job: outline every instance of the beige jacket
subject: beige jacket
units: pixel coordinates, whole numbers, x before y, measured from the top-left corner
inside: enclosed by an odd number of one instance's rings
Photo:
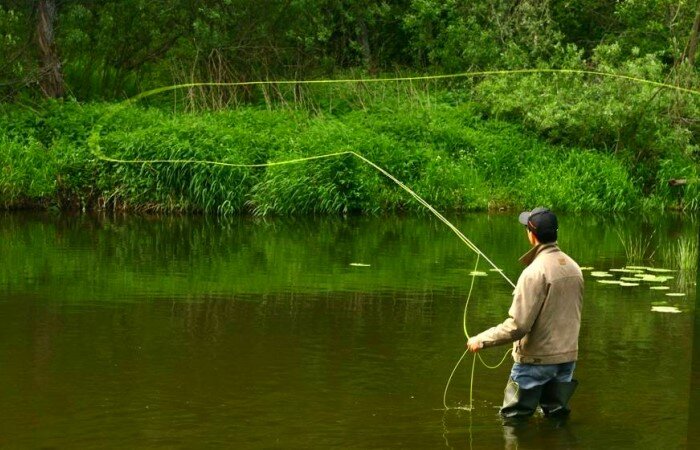
[[[530,364],[557,364],[577,360],[583,291],[583,280],[582,273],[577,263],[557,247],[556,243],[538,245],[519,259],[527,265],[518,280],[508,318],[504,322],[477,335],[476,340],[482,343],[485,348],[513,342],[513,357],[516,362]]]

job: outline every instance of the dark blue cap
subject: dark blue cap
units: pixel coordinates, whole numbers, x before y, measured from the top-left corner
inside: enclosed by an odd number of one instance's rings
[[[530,211],[522,212],[519,216],[519,222],[524,225],[537,236],[542,236],[557,232],[558,228],[558,221],[556,215],[547,208],[543,207],[538,207]]]

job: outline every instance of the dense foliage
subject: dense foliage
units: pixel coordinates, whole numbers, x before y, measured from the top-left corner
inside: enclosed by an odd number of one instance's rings
[[[392,182],[352,155],[266,168],[230,168],[191,163],[166,164],[156,163],[120,164],[100,160],[91,152],[90,143],[104,155],[127,160],[201,160],[256,164],[349,150],[356,151],[388,170],[437,207],[444,210],[481,210],[547,204],[562,210],[623,211],[642,206],[659,208],[698,205],[698,191],[687,190],[685,199],[667,188],[664,175],[676,161],[664,159],[655,178],[659,179],[646,196],[634,182],[633,173],[615,155],[545,143],[514,125],[496,120],[484,120],[472,103],[448,104],[434,98],[432,105],[399,109],[388,103],[361,111],[327,114],[245,107],[213,113],[171,114],[156,108],[128,107],[113,115],[102,127],[98,139],[90,136],[93,125],[111,107],[107,104],[54,104],[40,116],[30,111],[7,113],[0,123],[0,134],[4,135],[0,152],[4,173],[0,183],[0,194],[6,207],[33,205],[80,208],[106,208],[158,211],[206,211],[226,214],[246,212],[262,215],[373,212],[409,210],[420,211],[421,207]]]
[[[447,73],[489,69],[564,68],[615,73],[700,90],[697,49],[700,26],[700,0],[630,0],[619,2],[596,0],[524,0],[519,2],[451,0],[288,0],[284,2],[254,2],[246,0],[104,0],[7,0],[0,5],[0,145],[2,202],[7,206],[46,204],[148,208],[166,210],[249,211],[268,213],[373,211],[410,208],[407,199],[357,161],[343,160],[252,172],[199,166],[120,166],[96,163],[88,152],[87,135],[113,103],[153,87],[190,82],[368,77],[398,74]],[[198,87],[147,100],[151,106],[130,107],[103,127],[104,150],[139,159],[176,157],[256,162],[349,149],[359,151],[395,172],[398,177],[444,208],[471,209],[541,203],[577,210],[624,210],[646,205],[700,209],[700,188],[696,182],[700,155],[700,95],[592,75],[523,74],[468,78],[438,83],[405,83],[400,86],[341,85],[321,88],[302,85],[228,88]],[[672,177],[691,181],[681,189],[667,186]],[[44,96],[64,97],[57,103],[43,101]],[[163,111],[187,111],[190,115],[174,116]]]

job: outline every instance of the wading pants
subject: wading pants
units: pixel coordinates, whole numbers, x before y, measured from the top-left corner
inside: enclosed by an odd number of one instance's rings
[[[514,363],[504,394],[504,402],[499,414],[506,418],[529,417],[534,413],[539,404],[546,416],[558,417],[565,416],[569,413],[568,402],[575,390],[578,383],[572,378],[575,367],[575,362],[558,364],[538,365]]]

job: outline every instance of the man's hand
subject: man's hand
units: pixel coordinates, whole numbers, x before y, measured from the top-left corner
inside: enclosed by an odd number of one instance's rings
[[[475,353],[479,351],[483,346],[483,344],[477,340],[476,341],[475,337],[470,337],[466,345],[467,349],[471,352]]]

